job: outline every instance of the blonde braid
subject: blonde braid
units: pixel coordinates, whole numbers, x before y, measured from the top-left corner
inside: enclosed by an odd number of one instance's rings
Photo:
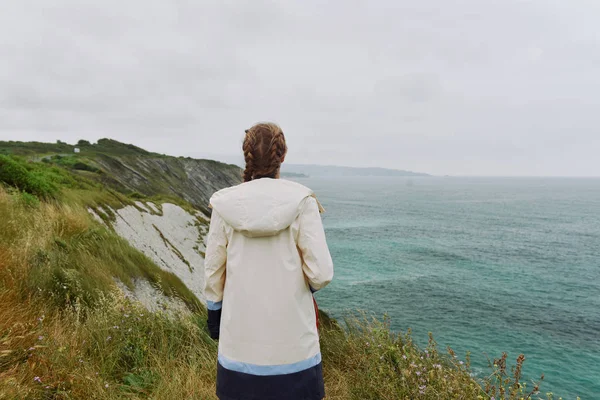
[[[244,141],[243,146],[244,157],[246,165],[245,169],[243,173],[243,178],[244,182],[248,182],[253,179],[254,171],[254,156],[253,154],[255,150],[255,137],[254,132],[250,130],[246,130],[246,136]]]
[[[280,129],[274,136],[271,142],[269,155],[270,153],[269,171],[271,175],[275,176],[279,172],[281,165],[282,159],[285,154],[287,150],[285,140],[285,138],[283,133]]]

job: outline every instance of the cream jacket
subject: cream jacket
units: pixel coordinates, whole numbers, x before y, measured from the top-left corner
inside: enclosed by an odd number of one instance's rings
[[[333,279],[333,266],[320,215],[321,208],[312,191],[301,184],[281,179],[262,178],[222,190],[213,195],[210,202],[213,211],[208,236],[205,262],[207,306],[209,310],[221,310],[219,353],[219,362],[226,368],[259,375],[296,372],[313,366],[321,362],[315,312],[311,291],[316,291],[326,286]]]

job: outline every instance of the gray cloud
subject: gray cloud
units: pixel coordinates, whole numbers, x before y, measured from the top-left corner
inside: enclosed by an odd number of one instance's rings
[[[21,0],[3,5],[0,21],[0,140],[74,140],[111,137],[172,155],[236,154],[243,130],[257,120],[275,120],[283,126],[290,143],[289,162],[396,167],[440,174],[541,175],[600,175],[600,73],[600,3],[593,0],[562,2],[504,0],[344,1],[223,1],[123,1]]]

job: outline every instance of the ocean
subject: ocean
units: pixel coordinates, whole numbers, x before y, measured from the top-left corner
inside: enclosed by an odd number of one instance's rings
[[[312,188],[326,209],[323,219],[335,267],[335,280],[316,297],[320,306],[337,318],[357,309],[381,316],[387,312],[394,330],[401,331],[411,328],[416,342],[425,346],[430,330],[443,350],[448,344],[463,358],[470,350],[474,372],[481,376],[488,373],[487,356],[493,359],[506,351],[513,364],[520,352],[526,355],[524,374],[530,380],[546,374],[541,393],[551,392],[566,399],[600,399],[600,179],[526,178],[381,177],[307,178],[295,180]]]

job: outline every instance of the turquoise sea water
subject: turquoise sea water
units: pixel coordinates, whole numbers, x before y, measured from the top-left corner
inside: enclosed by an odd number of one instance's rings
[[[482,178],[309,178],[297,180],[314,189],[326,209],[324,223],[336,270],[334,283],[316,295],[320,306],[338,317],[355,308],[390,315],[393,329],[401,331],[412,328],[416,341],[425,345],[428,331],[432,332],[441,346],[451,345],[462,356],[470,349],[475,372],[482,374],[488,371],[485,353],[494,358],[506,350],[513,362],[521,351],[526,355],[525,374],[530,379],[546,374],[541,393],[551,391],[568,399],[600,399],[600,179]]]

